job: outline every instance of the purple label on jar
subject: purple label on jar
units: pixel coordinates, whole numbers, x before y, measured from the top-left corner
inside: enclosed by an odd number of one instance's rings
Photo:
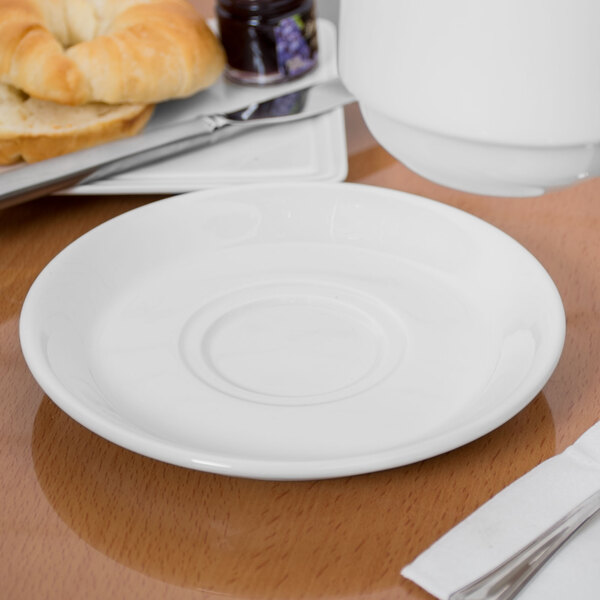
[[[314,22],[310,21],[305,23],[299,14],[295,16],[282,19],[274,29],[275,35],[277,60],[280,70],[290,76],[300,75],[314,66],[316,62],[316,56],[311,42],[315,37]]]

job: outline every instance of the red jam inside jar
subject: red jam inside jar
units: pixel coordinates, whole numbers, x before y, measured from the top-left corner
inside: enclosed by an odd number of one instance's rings
[[[313,0],[218,0],[216,9],[221,40],[227,55],[226,77],[235,82],[249,84],[268,84],[291,80],[303,75],[315,67],[318,57],[318,45]]]

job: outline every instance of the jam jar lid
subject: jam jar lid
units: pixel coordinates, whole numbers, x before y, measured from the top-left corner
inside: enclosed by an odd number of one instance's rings
[[[260,19],[258,20],[280,17],[288,13],[295,12],[309,7],[313,4],[313,0],[218,0],[217,7],[219,11],[227,13],[227,17],[243,19]]]

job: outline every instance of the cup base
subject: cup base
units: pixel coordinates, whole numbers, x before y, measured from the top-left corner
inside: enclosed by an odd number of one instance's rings
[[[384,148],[413,171],[439,184],[471,193],[494,196],[527,197],[540,195],[552,189],[566,187],[585,179],[600,175],[600,142],[580,145],[542,147],[509,145],[462,139],[435,133],[398,121],[362,104],[361,110],[366,123],[372,134]]]

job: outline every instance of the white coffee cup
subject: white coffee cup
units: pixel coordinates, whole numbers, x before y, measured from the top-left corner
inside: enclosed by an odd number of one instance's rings
[[[482,194],[521,196],[535,195],[600,174],[600,0],[341,0],[339,31],[340,76],[359,101],[365,121],[377,140],[395,157],[425,177],[451,187]]]

